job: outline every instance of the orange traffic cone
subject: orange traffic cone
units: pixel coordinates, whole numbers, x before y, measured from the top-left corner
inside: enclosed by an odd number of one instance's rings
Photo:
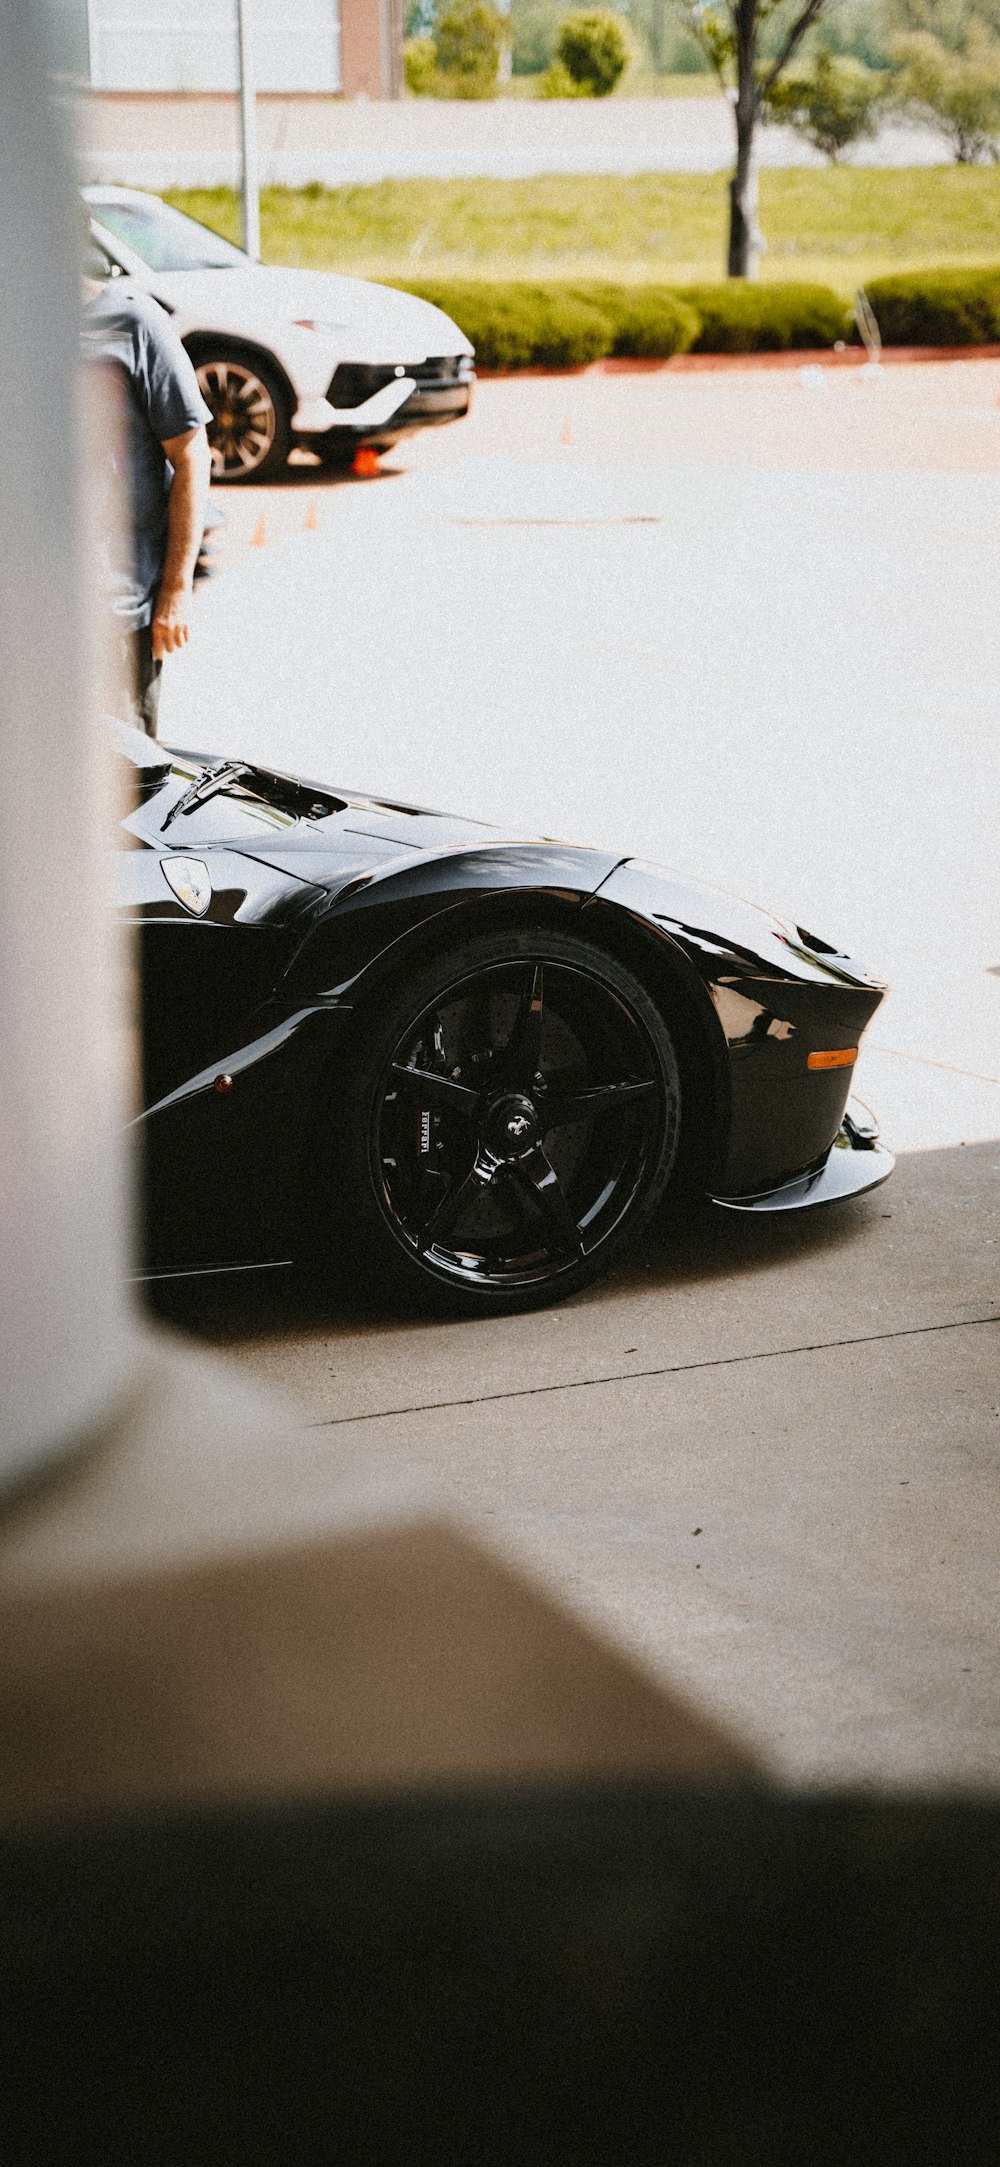
[[[251,537],[251,546],[259,548],[266,546],[267,532],[265,515],[261,514]]]

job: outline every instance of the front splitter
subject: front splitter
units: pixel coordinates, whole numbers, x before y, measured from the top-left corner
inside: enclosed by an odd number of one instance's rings
[[[712,1196],[711,1201],[725,1208],[745,1212],[782,1212],[809,1208],[846,1199],[878,1186],[888,1178],[895,1165],[894,1155],[881,1143],[873,1141],[859,1148],[846,1126],[839,1133],[823,1165],[812,1173],[798,1177],[772,1190],[755,1195],[738,1197]]]

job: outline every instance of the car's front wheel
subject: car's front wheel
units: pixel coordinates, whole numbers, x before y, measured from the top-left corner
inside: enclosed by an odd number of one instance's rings
[[[624,966],[578,936],[518,933],[478,938],[426,967],[388,998],[364,1031],[348,1076],[332,1089],[325,1113],[332,1150],[323,1213],[336,1246],[409,1293],[486,1315],[536,1306],[574,1292],[604,1271],[660,1201],[675,1161],[680,1115],[680,1076],[670,1033],[642,984]]]
[[[291,445],[291,419],[287,395],[276,372],[256,358],[199,352],[196,362],[197,381],[212,415],[208,428],[213,481],[225,483],[263,481],[284,470]]]

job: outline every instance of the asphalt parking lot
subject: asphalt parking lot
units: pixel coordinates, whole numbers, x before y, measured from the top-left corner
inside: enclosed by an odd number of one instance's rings
[[[482,385],[471,423],[416,440],[372,483],[337,482],[302,464],[277,488],[224,493],[223,571],[201,596],[195,645],[171,675],[162,734],[343,782],[655,857],[788,912],[889,975],[895,988],[859,1064],[858,1085],[901,1158],[890,1185],[825,1216],[759,1223],[708,1210],[687,1230],[659,1229],[619,1275],[563,1309],[489,1324],[437,1323],[329,1309],[286,1288],[219,1289],[180,1317],[297,1400],[308,1452],[365,1456],[444,1495],[659,1672],[695,1693],[797,1781],[994,1782],[1000,1767],[995,1616],[1000,1445],[1000,910],[995,847],[1000,753],[996,607],[1000,366],[967,363],[902,369],[577,376]]]

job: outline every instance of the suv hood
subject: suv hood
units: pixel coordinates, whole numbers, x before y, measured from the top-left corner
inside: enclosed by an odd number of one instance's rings
[[[250,328],[251,323],[261,331],[292,327],[299,319],[312,320],[335,334],[352,333],[352,358],[368,358],[357,341],[379,341],[378,360],[386,341],[391,344],[395,360],[418,361],[433,355],[472,354],[471,344],[444,312],[415,295],[343,275],[249,264],[246,268],[149,273],[149,287],[192,322]]]

